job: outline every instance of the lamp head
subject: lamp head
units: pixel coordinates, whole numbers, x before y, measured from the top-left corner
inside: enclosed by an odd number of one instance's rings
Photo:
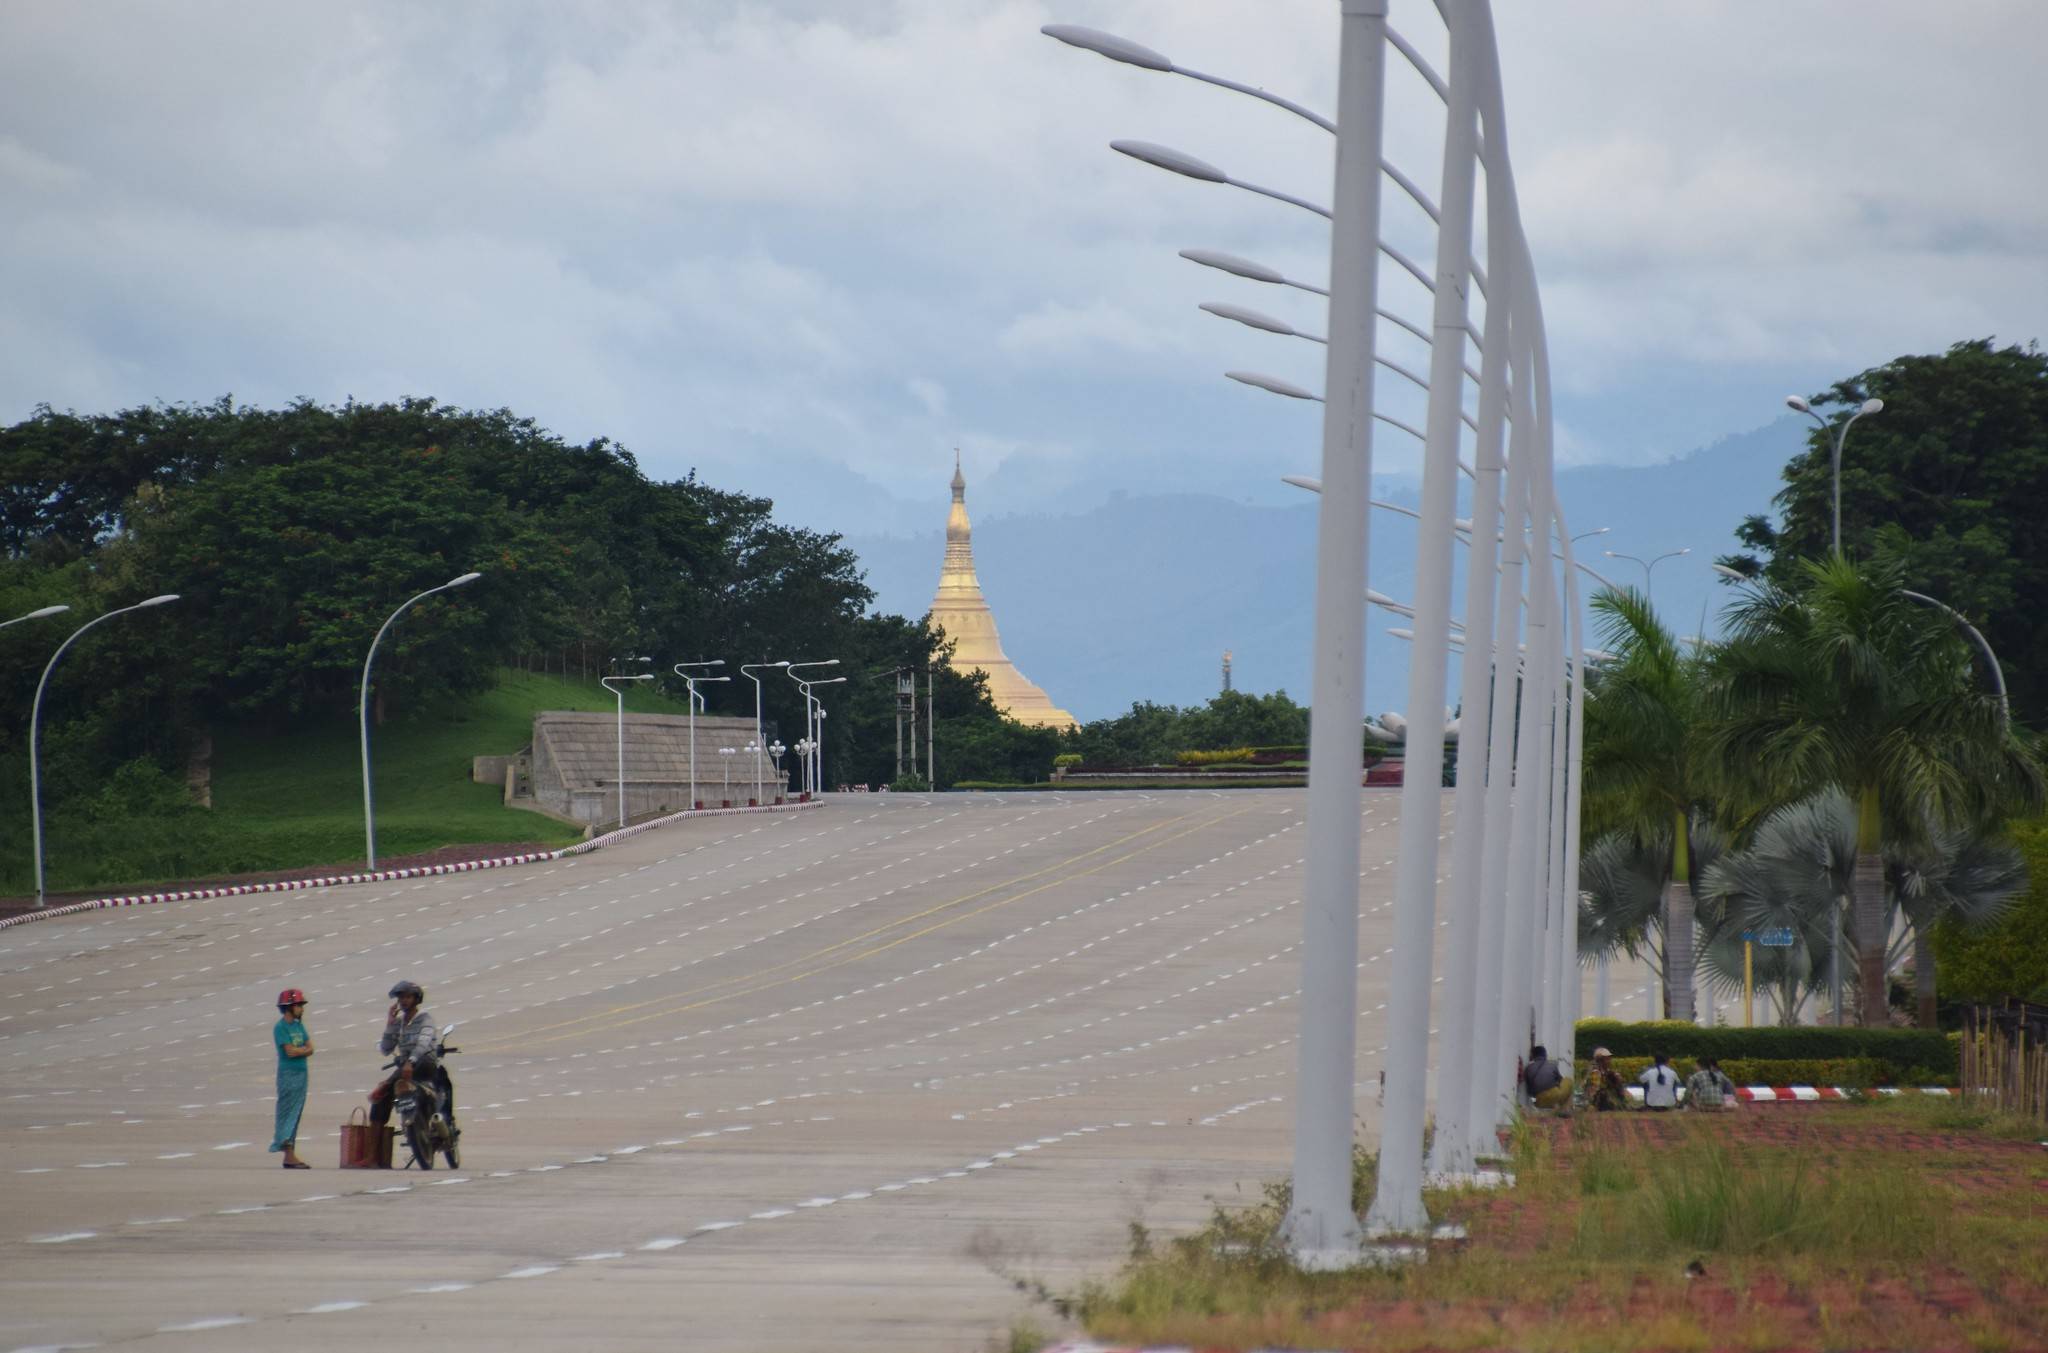
[[[1885,406],[1883,400],[1876,398],[1870,398],[1863,402],[1859,409],[1859,414],[1870,415],[1882,412]]]
[[[473,582],[481,577],[480,572],[472,571],[456,577],[443,586],[453,588],[463,586]]]
[[[1199,305],[1200,310],[1267,332],[1284,336],[1293,336],[1296,332],[1293,326],[1282,320],[1255,310],[1227,303],[1215,302],[1204,302]]]
[[[1172,62],[1156,51],[1115,35],[1081,25],[1063,24],[1048,24],[1041,27],[1041,33],[1078,48],[1096,53],[1112,60],[1156,71],[1169,72],[1174,69]]]
[[[42,618],[68,611],[70,607],[66,604],[56,604],[38,609],[29,613],[24,619]]]
[[[180,599],[179,594],[162,594],[148,599],[138,604],[138,608],[149,608],[174,602]]]
[[[1811,413],[1810,405],[1804,398],[1796,395],[1785,396],[1785,404],[1794,411],[1802,413]]]
[[[1224,372],[1227,378],[1286,397],[1317,402],[1321,397],[1302,387],[1269,375],[1255,372],[1234,370]]]
[[[1315,477],[1299,475],[1282,476],[1282,482],[1294,487],[1300,488],[1310,492],[1320,494],[1322,487],[1321,480]]]
[[[1283,274],[1265,265],[1225,252],[1198,248],[1179,250],[1180,256],[1196,263],[1218,269],[1246,279],[1276,284],[1285,282]]]
[[[1195,157],[1155,143],[1135,140],[1115,140],[1110,143],[1112,149],[1157,167],[1207,182],[1224,183],[1228,177],[1219,169]]]

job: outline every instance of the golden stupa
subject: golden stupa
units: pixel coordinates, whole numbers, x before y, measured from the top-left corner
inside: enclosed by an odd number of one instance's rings
[[[1077,727],[1079,722],[1068,712],[1055,706],[1045,691],[1025,677],[1004,653],[993,616],[981,592],[972,556],[970,523],[964,502],[965,482],[956,454],[956,470],[951,482],[952,501],[947,524],[947,542],[940,582],[931,609],[931,619],[955,643],[952,665],[960,671],[981,670],[987,674],[990,694],[996,707],[1011,718],[1031,726],[1065,729]]]

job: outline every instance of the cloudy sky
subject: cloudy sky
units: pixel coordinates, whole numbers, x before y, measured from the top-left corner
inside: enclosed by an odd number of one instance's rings
[[[1179,61],[1330,108],[1335,86],[1334,0],[671,0],[667,3],[133,3],[8,0],[0,30],[0,418],[23,418],[38,402],[90,411],[155,400],[435,397],[464,406],[512,406],[573,439],[611,435],[664,477],[695,467],[715,484],[773,495],[799,523],[850,532],[929,524],[960,446],[987,512],[1090,506],[1109,492],[1173,488],[1284,502],[1278,474],[1313,468],[1317,411],[1222,380],[1226,367],[1254,367],[1319,387],[1320,350],[1199,314],[1203,299],[1255,305],[1320,330],[1319,303],[1186,264],[1180,247],[1226,248],[1319,279],[1327,266],[1321,221],[1263,199],[1162,174],[1107,150],[1113,136],[1164,141],[1253,180],[1321,199],[1330,187],[1328,138],[1283,113],[1198,83],[1109,64],[1038,35],[1042,22],[1084,22],[1146,42]],[[1770,421],[1782,394],[1965,337],[2033,338],[2048,313],[2048,166],[2034,101],[2048,12],[2037,0],[1641,4],[1635,0],[1513,0],[1498,6],[1513,150],[1553,334],[1562,448],[1574,462],[1650,462]],[[1397,61],[1391,66],[1389,155],[1426,184],[1438,175],[1433,96]],[[1445,42],[1431,4],[1395,0],[1395,25],[1437,59]],[[1426,221],[1390,192],[1386,230],[1427,259]],[[1385,303],[1425,318],[1420,287],[1389,268]],[[1412,469],[1412,449],[1385,438],[1379,465]]]

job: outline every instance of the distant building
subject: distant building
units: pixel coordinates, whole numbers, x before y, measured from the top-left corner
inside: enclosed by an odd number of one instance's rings
[[[964,501],[965,482],[956,454],[956,470],[951,482],[952,501],[947,524],[947,542],[940,581],[932,606],[932,620],[955,644],[952,666],[963,672],[977,670],[987,673],[989,691],[997,708],[1019,722],[1034,726],[1068,730],[1079,723],[1068,711],[1055,707],[1046,692],[1026,678],[1003,652],[995,621],[980,589],[971,550],[971,527]]]

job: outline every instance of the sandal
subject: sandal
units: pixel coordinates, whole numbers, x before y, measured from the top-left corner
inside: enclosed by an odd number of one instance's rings
[[[282,1168],[289,1169],[308,1169],[312,1168],[309,1163],[301,1161],[286,1161],[282,1163]]]

